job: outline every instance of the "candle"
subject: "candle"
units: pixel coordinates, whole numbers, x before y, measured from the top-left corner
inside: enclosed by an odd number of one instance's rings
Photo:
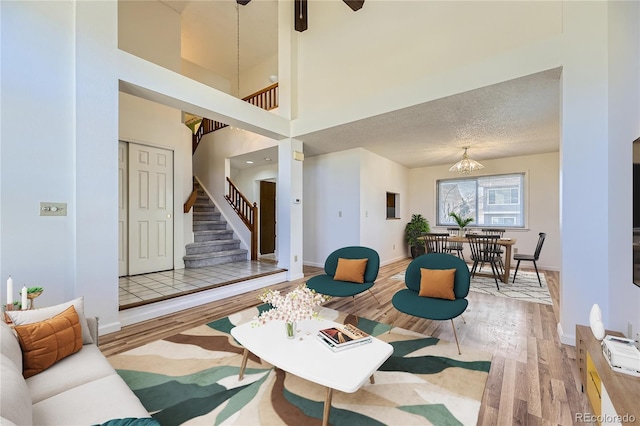
[[[22,310],[26,310],[27,308],[27,289],[24,285],[21,291],[21,308]]]
[[[10,275],[7,281],[7,300],[6,302],[7,306],[13,304],[13,281]]]

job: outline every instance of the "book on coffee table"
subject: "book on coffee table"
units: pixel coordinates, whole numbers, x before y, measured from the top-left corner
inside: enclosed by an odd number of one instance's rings
[[[372,342],[372,337],[366,333],[354,326],[349,324],[345,325],[327,328],[319,330],[317,334],[318,339],[328,347],[334,351],[339,351]]]

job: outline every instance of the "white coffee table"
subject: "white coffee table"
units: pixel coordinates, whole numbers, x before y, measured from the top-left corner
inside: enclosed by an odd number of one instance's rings
[[[249,352],[274,366],[299,377],[327,387],[323,415],[323,426],[328,424],[333,389],[351,394],[356,391],[369,379],[373,382],[373,373],[393,354],[393,346],[376,338],[369,344],[362,345],[335,353],[316,339],[317,330],[338,325],[334,322],[322,319],[301,321],[296,327],[297,331],[295,339],[287,339],[283,321],[271,321],[264,325],[252,325],[253,321],[233,328],[230,334],[245,348],[238,380],[243,378]]]

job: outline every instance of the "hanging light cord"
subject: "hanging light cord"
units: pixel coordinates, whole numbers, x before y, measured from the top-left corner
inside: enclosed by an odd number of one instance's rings
[[[240,97],[240,21],[239,6],[237,2],[236,4],[237,18],[237,95],[239,99]]]

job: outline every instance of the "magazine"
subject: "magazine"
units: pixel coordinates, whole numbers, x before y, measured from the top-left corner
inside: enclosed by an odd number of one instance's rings
[[[345,344],[339,345],[335,344],[328,338],[319,332],[316,336],[319,341],[323,343],[323,345],[335,352],[339,352],[345,350],[357,347],[362,345],[371,343],[372,339],[370,338],[366,339],[362,339],[350,342],[349,344]]]
[[[318,338],[323,341],[334,350],[371,342],[371,336],[351,324],[346,324],[346,325],[327,328],[318,331]]]

